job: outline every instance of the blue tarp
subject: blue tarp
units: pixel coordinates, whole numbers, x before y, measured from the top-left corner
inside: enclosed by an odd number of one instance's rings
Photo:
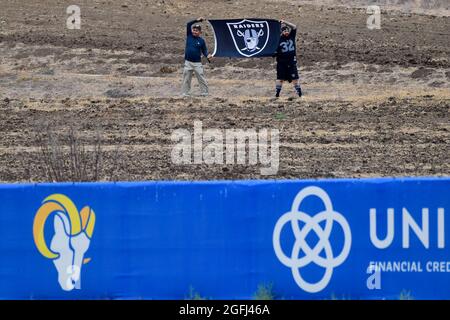
[[[450,178],[419,178],[397,179],[367,179],[272,181],[176,182],[57,184],[28,184],[0,185],[0,299],[188,299],[191,287],[202,296],[213,299],[251,299],[261,284],[272,284],[274,293],[281,299],[327,299],[333,297],[351,299],[397,299],[402,291],[408,292],[416,299],[450,299],[450,252],[449,248]],[[377,270],[367,270],[370,265],[382,268]]]

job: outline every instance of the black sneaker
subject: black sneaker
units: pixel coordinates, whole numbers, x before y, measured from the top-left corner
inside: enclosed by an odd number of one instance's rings
[[[280,93],[276,93],[275,97],[278,98],[280,97]]]

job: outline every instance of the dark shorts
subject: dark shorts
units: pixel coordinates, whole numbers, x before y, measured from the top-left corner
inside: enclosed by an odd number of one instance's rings
[[[291,82],[293,80],[298,80],[299,76],[297,66],[297,62],[295,61],[287,62],[279,61],[277,64],[277,80],[282,80]]]

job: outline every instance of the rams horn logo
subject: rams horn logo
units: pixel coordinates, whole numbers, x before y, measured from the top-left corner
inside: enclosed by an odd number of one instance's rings
[[[95,226],[96,217],[94,212],[90,207],[86,206],[79,212],[74,204],[67,196],[60,194],[53,194],[45,199],[35,215],[33,226],[33,236],[35,244],[38,250],[45,258],[52,259],[58,273],[58,281],[62,289],[66,291],[70,291],[74,289],[81,289],[81,280],[80,278],[82,265],[89,262],[91,258],[84,258],[85,254],[88,250]],[[45,224],[50,215],[54,213],[53,226],[55,232],[49,247],[45,240],[44,230]]]

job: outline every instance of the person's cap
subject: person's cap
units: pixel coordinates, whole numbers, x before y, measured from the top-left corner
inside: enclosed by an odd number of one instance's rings
[[[191,28],[199,30],[200,32],[201,30],[201,25],[197,24],[196,24]]]
[[[288,26],[284,25],[285,26],[282,26],[281,30],[282,32],[286,31],[290,31],[290,28]]]

